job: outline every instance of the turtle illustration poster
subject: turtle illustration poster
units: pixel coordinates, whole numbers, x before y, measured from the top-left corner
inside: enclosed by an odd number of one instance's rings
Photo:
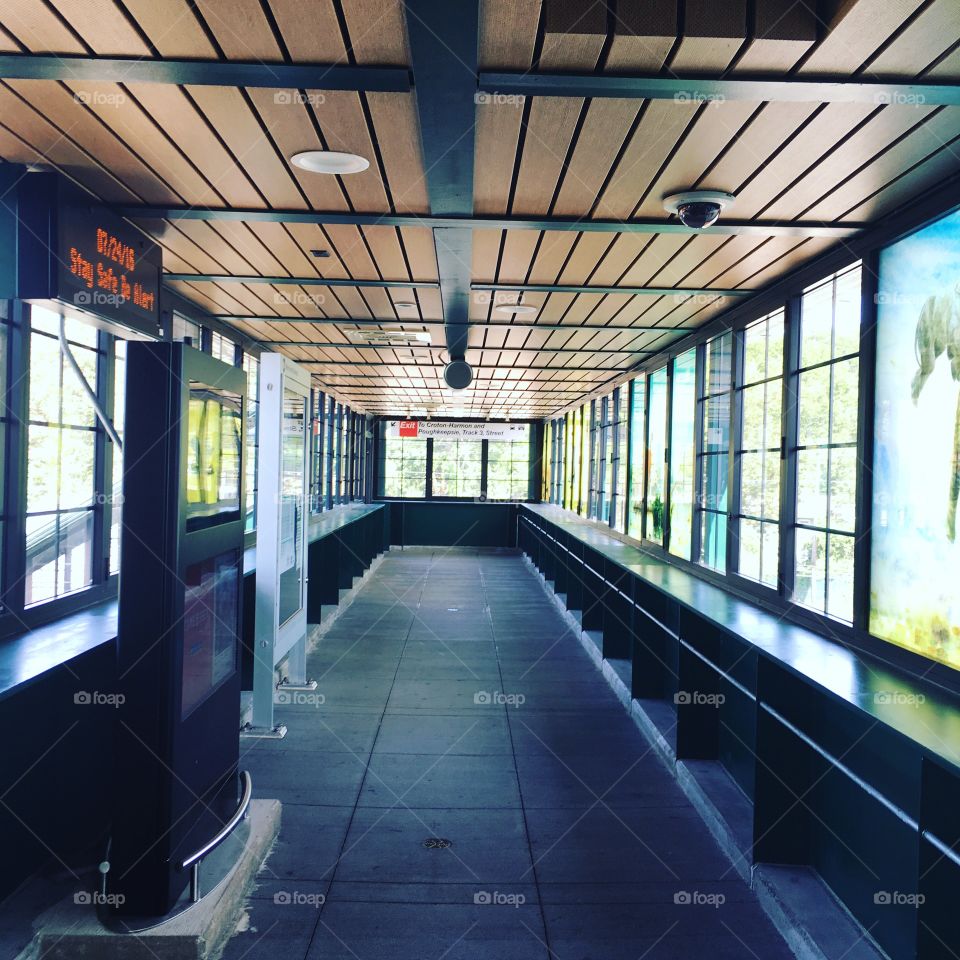
[[[879,274],[873,506],[870,629],[873,634],[960,669],[960,553],[956,517],[960,480],[960,214],[952,214],[885,249],[881,254]]]

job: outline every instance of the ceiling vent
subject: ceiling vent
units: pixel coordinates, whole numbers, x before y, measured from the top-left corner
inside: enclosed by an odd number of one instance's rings
[[[362,329],[348,331],[350,338],[356,342],[367,343],[377,346],[406,345],[415,346],[428,345],[431,339],[430,332],[384,329]]]

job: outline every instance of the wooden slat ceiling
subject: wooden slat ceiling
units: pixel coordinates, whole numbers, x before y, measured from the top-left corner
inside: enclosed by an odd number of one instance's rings
[[[960,168],[960,108],[894,104],[480,97],[476,106],[474,205],[476,214],[610,219],[663,218],[662,197],[677,190],[704,187],[733,192],[737,219],[872,222]],[[415,94],[9,79],[0,81],[0,156],[7,161],[53,165],[110,204],[429,214]],[[545,416],[617,377],[647,355],[676,341],[675,327],[694,328],[718,314],[730,301],[707,297],[549,292],[522,296],[538,313],[513,319],[495,311],[498,295],[475,293],[469,319],[513,326],[470,326],[468,359],[477,367],[474,386],[454,396],[442,386],[443,326],[420,323],[444,319],[439,289],[178,281],[170,286],[202,309],[224,317],[255,340],[304,342],[281,350],[312,365],[316,380],[356,407],[377,413],[458,409],[469,415]],[[957,80],[960,75],[960,17],[955,0],[839,0],[821,22],[812,5],[779,0],[618,0],[612,19],[605,6],[558,0],[483,0],[479,51],[480,69],[752,77]],[[0,12],[0,52],[409,67],[404,5],[394,0],[6,0]],[[838,242],[811,238],[476,229],[471,280],[486,283],[758,288]],[[430,228],[190,220],[140,220],[138,225],[161,243],[171,273],[438,282],[436,253]],[[366,173],[338,178],[302,173],[287,160],[305,149],[345,150],[370,159]],[[358,338],[356,320],[385,320],[379,328],[430,331],[432,346],[337,348]],[[610,324],[659,328],[634,333],[586,329]],[[561,324],[568,330],[535,330],[536,323]],[[343,322],[310,325],[311,317]]]

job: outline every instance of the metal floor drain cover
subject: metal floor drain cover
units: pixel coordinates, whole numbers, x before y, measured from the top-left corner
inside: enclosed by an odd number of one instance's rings
[[[452,841],[446,838],[434,837],[428,837],[423,842],[424,847],[431,849],[444,849],[452,846]]]

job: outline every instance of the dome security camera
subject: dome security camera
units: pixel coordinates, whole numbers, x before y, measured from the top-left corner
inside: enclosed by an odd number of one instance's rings
[[[697,190],[679,193],[666,197],[663,202],[666,210],[676,215],[685,226],[695,229],[703,229],[715,223],[723,210],[731,205],[735,201],[734,195],[720,191]]]

